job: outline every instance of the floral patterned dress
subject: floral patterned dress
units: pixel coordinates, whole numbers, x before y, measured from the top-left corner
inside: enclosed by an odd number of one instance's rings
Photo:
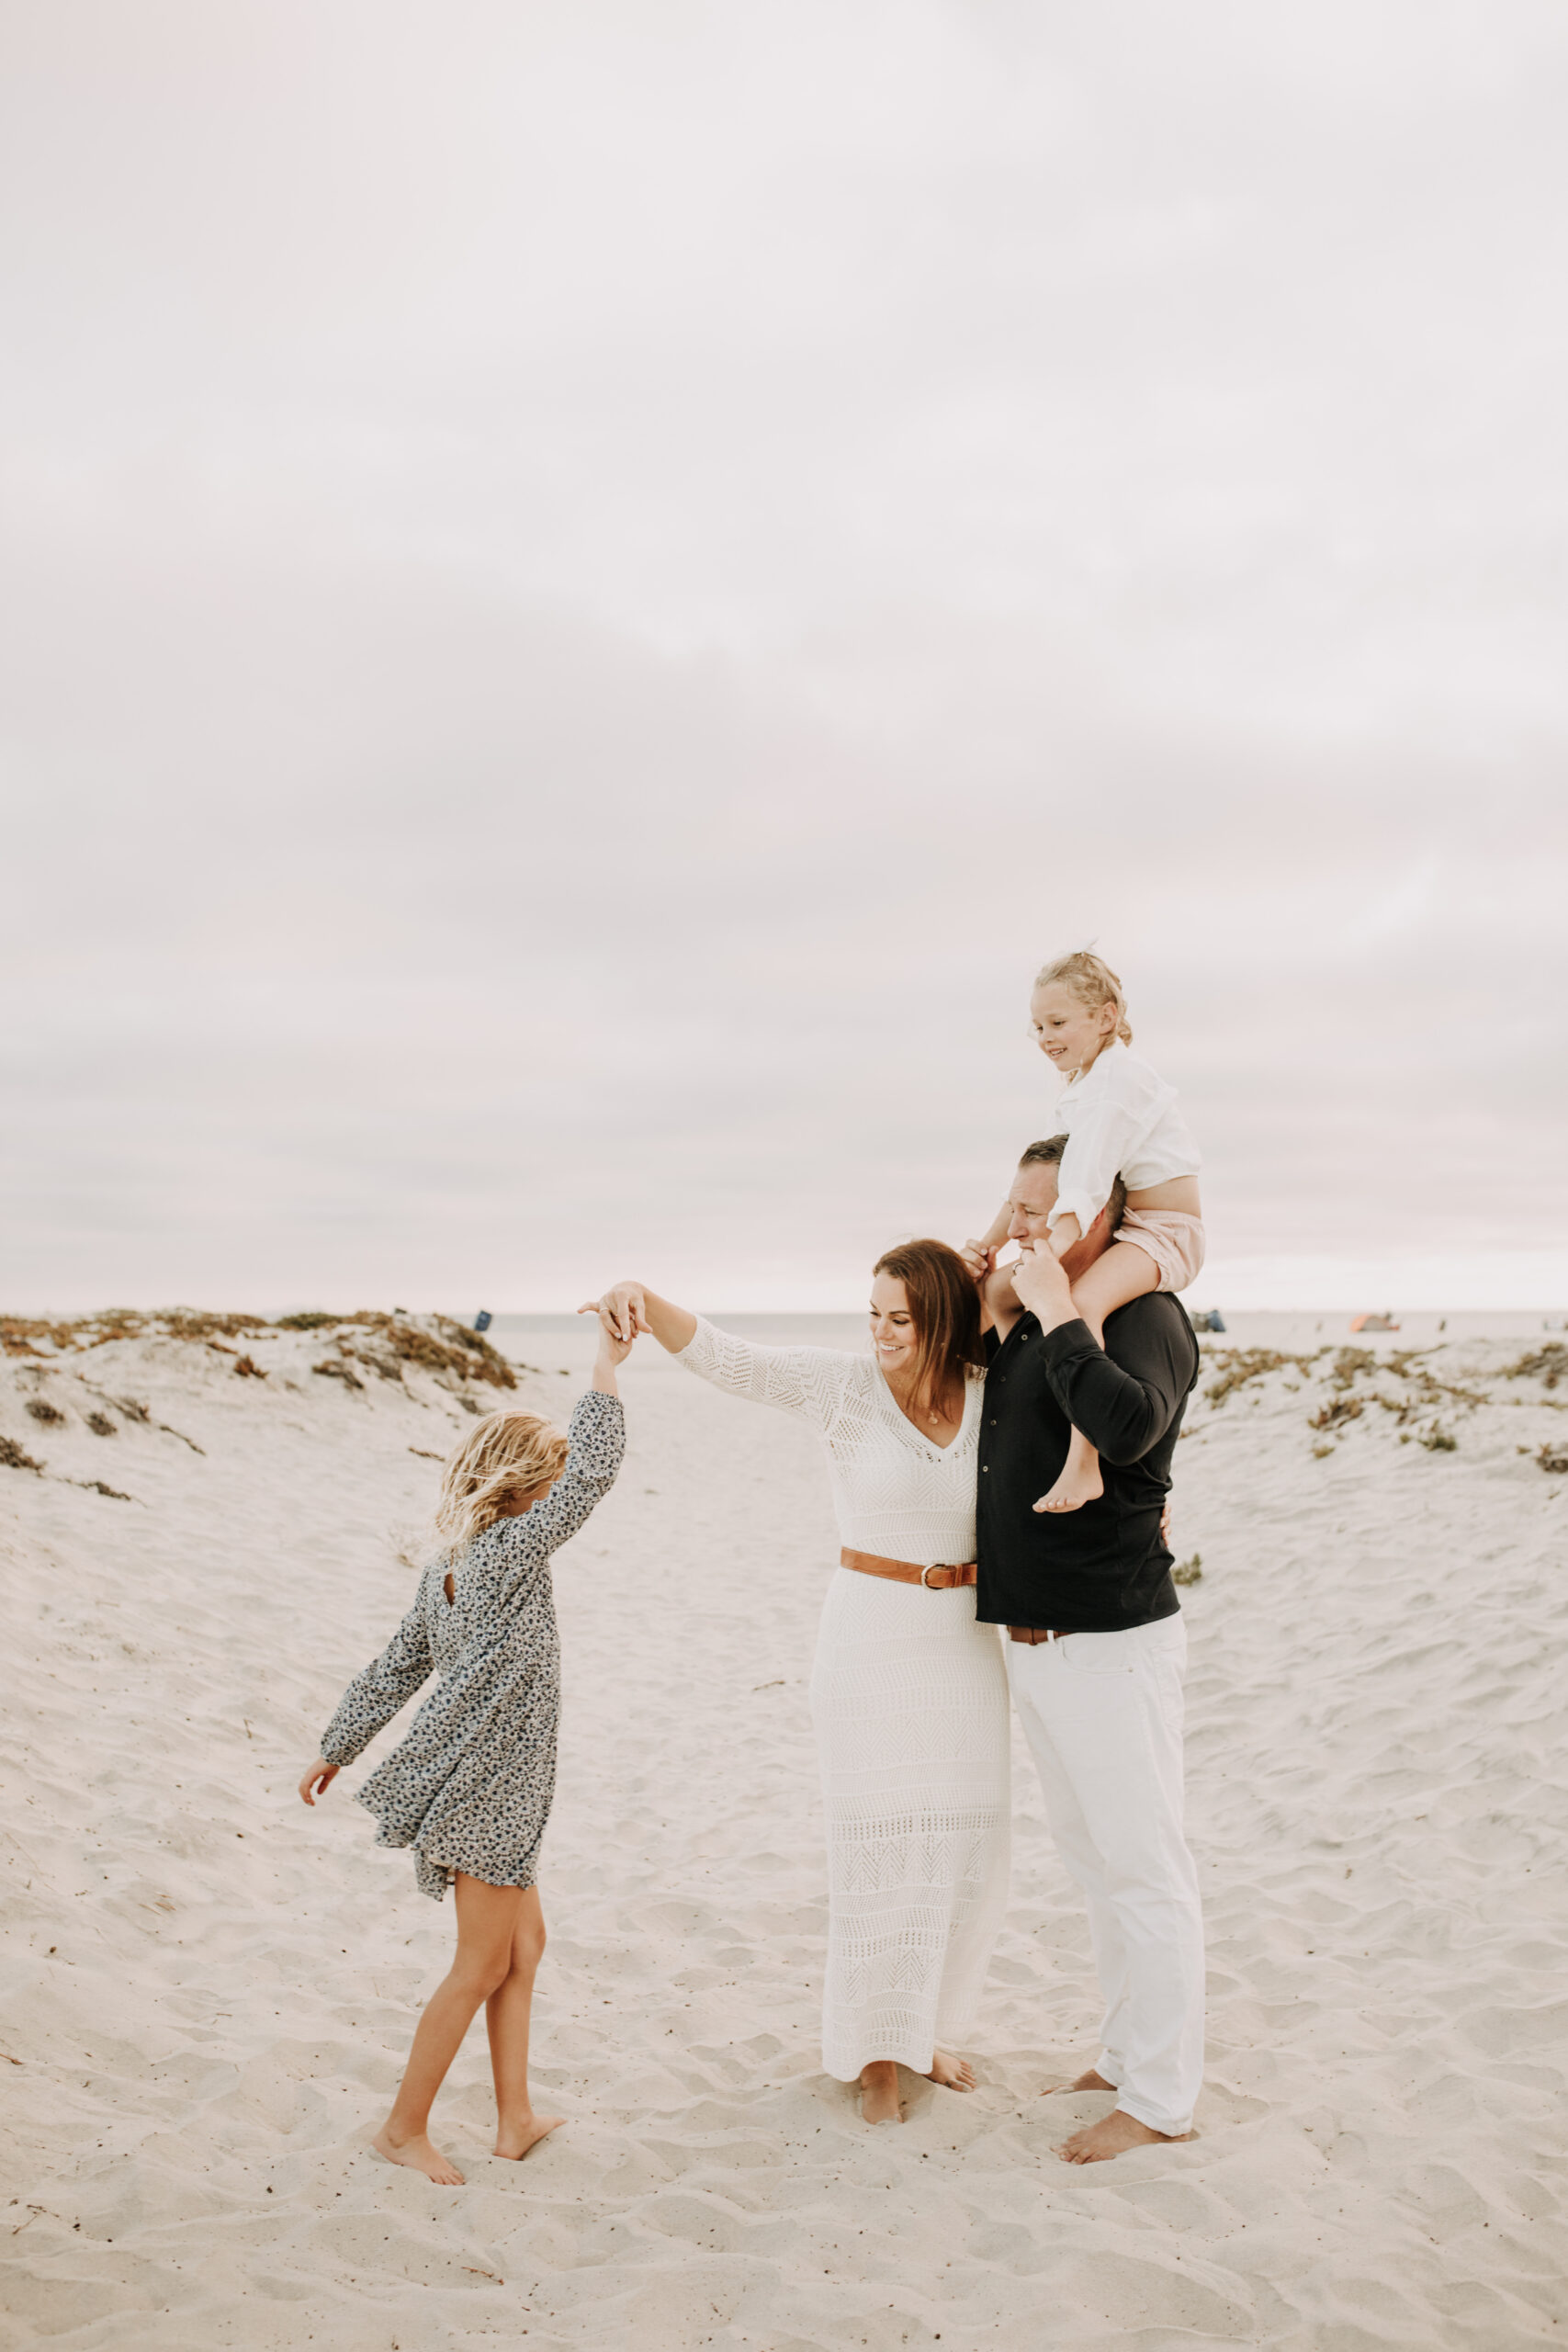
[[[548,1495],[525,1513],[497,1521],[452,1563],[454,1600],[446,1598],[446,1560],[426,1568],[413,1606],[388,1647],[349,1685],[321,1743],[321,1755],[335,1766],[351,1763],[433,1673],[441,1677],[400,1742],[358,1792],[358,1801],[378,1816],[378,1844],[412,1849],[419,1889],[439,1900],[458,1871],[496,1886],[532,1886],[553,1797],[560,1698],[559,1649],[549,1566],[552,1554],[582,1526],[616,1476],[625,1449],[624,1415],[617,1398],[592,1390],[573,1408],[567,1465]]]

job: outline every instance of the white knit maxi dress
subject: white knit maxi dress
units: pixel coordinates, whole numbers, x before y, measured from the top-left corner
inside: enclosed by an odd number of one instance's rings
[[[998,1628],[976,1623],[975,1589],[929,1589],[838,1568],[828,1589],[810,1686],[828,1822],[829,1910],[822,2044],[826,2071],[852,2082],[870,2061],[889,2060],[929,2073],[935,2046],[961,2044],[969,2033],[1008,1894],[1010,1852],[1009,1690]],[[802,1416],[827,1443],[839,1531],[846,1547],[926,1566],[975,1557],[976,1461],[984,1382],[971,1376],[960,1431],[945,1450],[926,1440],[898,1409],[874,1358],[821,1349],[758,1347],[703,1322],[677,1361],[726,1392]]]

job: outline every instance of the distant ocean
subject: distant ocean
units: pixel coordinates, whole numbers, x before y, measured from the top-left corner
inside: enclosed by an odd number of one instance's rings
[[[1224,1316],[1225,1331],[1209,1343],[1305,1350],[1319,1344],[1347,1343],[1396,1347],[1481,1337],[1519,1338],[1568,1329],[1568,1317],[1522,1310],[1402,1313],[1394,1308],[1397,1332],[1351,1334],[1352,1311],[1247,1311]],[[774,1345],[810,1345],[859,1351],[868,1345],[866,1320],[861,1314],[763,1314],[703,1309],[710,1320],[760,1343]],[[587,1332],[588,1320],[572,1315],[495,1315],[490,1334],[508,1353],[524,1353],[529,1341]],[[1190,1303],[1195,1313],[1211,1303],[1200,1298]]]

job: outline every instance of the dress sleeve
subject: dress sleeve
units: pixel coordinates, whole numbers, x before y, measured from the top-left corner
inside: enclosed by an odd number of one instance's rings
[[[1175,1091],[1155,1071],[1122,1052],[1105,1055],[1090,1072],[1070,1129],[1060,1169],[1058,1196],[1047,1218],[1052,1229],[1064,1215],[1073,1214],[1085,1233],[1109,1200],[1113,1182],[1176,1099]]]
[[[320,1753],[329,1762],[339,1767],[351,1763],[425,1681],[434,1668],[423,1605],[423,1584],[419,1597],[388,1646],[350,1683],[321,1742]]]
[[[695,1335],[675,1359],[683,1368],[732,1395],[795,1414],[824,1434],[830,1430],[840,1413],[849,1373],[861,1360],[846,1352],[809,1347],[784,1348],[758,1346],[698,1318]]]
[[[518,1566],[534,1565],[558,1549],[580,1529],[615,1480],[624,1455],[626,1441],[624,1410],[618,1398],[592,1389],[576,1402],[569,1426],[570,1451],[565,1467],[547,1496],[508,1523],[526,1555]],[[502,1601],[513,1585],[513,1555],[502,1573]]]

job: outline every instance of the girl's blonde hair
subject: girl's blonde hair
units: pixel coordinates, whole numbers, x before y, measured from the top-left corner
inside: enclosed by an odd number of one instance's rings
[[[1109,1001],[1117,1009],[1116,1036],[1125,1045],[1132,1046],[1133,1033],[1127,1017],[1125,997],[1119,978],[1099,956],[1085,948],[1056,958],[1043,966],[1032,985],[1036,988],[1052,984],[1064,985],[1082,1003],[1092,1010]]]
[[[435,1530],[454,1557],[507,1512],[513,1499],[558,1479],[569,1454],[569,1439],[555,1425],[537,1414],[499,1410],[481,1419],[445,1464],[435,1519]]]

